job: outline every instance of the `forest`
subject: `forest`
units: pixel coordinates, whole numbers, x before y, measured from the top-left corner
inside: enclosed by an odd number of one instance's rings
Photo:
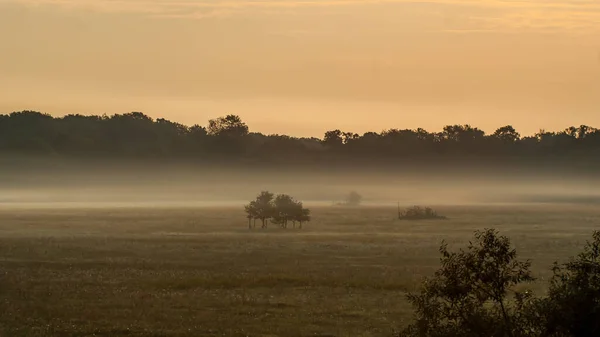
[[[247,124],[237,115],[228,115],[209,120],[206,126],[198,125],[187,126],[161,118],[154,119],[140,112],[99,116],[74,114],[58,117],[34,111],[21,111],[8,114],[0,114],[0,153],[24,155],[58,155],[70,157],[155,158],[169,158],[187,160],[248,159],[263,163],[302,163],[352,160],[352,162],[403,161],[409,159],[459,159],[474,158],[480,161],[482,157],[504,160],[527,160],[543,158],[580,158],[590,160],[600,153],[600,129],[584,125],[567,127],[559,132],[542,130],[532,135],[522,135],[511,125],[498,127],[491,135],[472,125],[448,125],[438,132],[432,132],[422,129],[404,129],[391,127],[379,132],[368,132],[361,134],[336,129],[325,132],[322,138],[299,138],[287,135],[252,132]]]

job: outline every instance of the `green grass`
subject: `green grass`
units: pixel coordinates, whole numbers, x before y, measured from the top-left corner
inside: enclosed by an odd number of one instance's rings
[[[542,291],[552,263],[577,253],[600,223],[600,211],[590,206],[553,206],[458,207],[435,207],[450,219],[446,221],[397,221],[395,208],[313,208],[314,220],[301,230],[272,228],[248,230],[242,209],[159,209],[0,209],[0,336],[388,336],[411,320],[411,308],[405,300],[406,291],[415,290],[422,278],[433,273],[438,266],[438,247],[443,238],[453,247],[460,247],[470,239],[474,230],[492,226],[511,238],[521,257],[533,259],[533,271],[542,281],[531,286],[537,291]]]

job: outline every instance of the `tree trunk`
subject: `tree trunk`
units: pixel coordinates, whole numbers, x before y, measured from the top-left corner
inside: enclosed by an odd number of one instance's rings
[[[506,332],[508,337],[513,337],[513,336],[510,319],[507,313],[502,299],[497,299],[500,305],[503,316],[504,319]]]
[[[251,218],[248,218],[248,228],[251,229]]]

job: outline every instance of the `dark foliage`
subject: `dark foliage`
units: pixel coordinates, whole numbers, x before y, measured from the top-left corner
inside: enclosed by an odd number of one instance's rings
[[[345,203],[349,206],[359,206],[362,201],[362,196],[355,191],[351,191],[346,198]]]
[[[560,265],[556,263],[553,269],[554,275],[550,285],[548,297],[542,300],[542,308],[546,317],[544,329],[548,335],[563,336],[600,336],[600,230],[593,233],[593,240],[585,245],[584,251],[570,261]]]
[[[303,207],[302,202],[296,200],[290,196],[285,194],[280,194],[275,197],[273,193],[267,191],[263,191],[257,196],[255,200],[244,206],[248,221],[249,228],[254,228],[256,219],[261,220],[262,224],[261,228],[267,228],[269,220],[274,224],[282,228],[287,228],[290,221],[295,229],[297,222],[302,229],[303,223],[311,221],[310,210]]]
[[[418,294],[409,294],[408,298],[415,309],[415,322],[402,331],[398,336],[409,337],[576,337],[600,336],[600,232],[593,233],[593,242],[588,242],[583,252],[569,262],[561,265],[555,264],[548,294],[544,297],[536,297],[529,291],[519,292],[514,290],[517,286],[534,280],[529,269],[530,261],[518,261],[515,249],[511,248],[510,241],[493,230],[486,230],[475,234],[475,242],[470,242],[467,249],[449,253],[446,243],[441,244],[441,267],[432,278],[425,280]]]
[[[434,220],[438,220],[447,219],[447,217],[439,215],[432,209],[429,207],[413,206],[408,208],[403,211],[398,210],[398,218],[401,220],[428,220],[426,219]]]
[[[345,198],[343,202],[340,202],[333,204],[339,206],[356,207],[360,205],[363,199],[361,195],[355,191],[351,191]]]
[[[404,162],[427,157],[442,158],[489,157],[510,159],[567,156],[579,156],[587,160],[600,152],[600,130],[587,126],[571,127],[559,132],[549,132],[542,130],[534,135],[522,137],[511,125],[501,127],[488,136],[480,129],[467,125],[452,125],[444,127],[441,132],[431,132],[421,129],[390,129],[379,132],[368,132],[362,135],[340,130],[327,131],[322,139],[312,138],[297,138],[281,135],[266,135],[250,132],[249,128],[238,115],[229,115],[210,120],[207,126],[194,125],[190,127],[161,118],[153,119],[139,112],[102,116],[69,115],[55,118],[47,114],[31,111],[22,111],[0,116],[0,153],[33,154],[57,154],[69,156],[146,157],[169,157],[186,159],[223,157],[232,159],[249,158],[259,162],[278,162],[282,163],[348,159],[353,162],[361,161],[370,162],[379,160]]]
[[[534,280],[529,271],[529,262],[516,261],[516,251],[510,247],[509,238],[498,236],[493,229],[475,233],[476,242],[470,243],[466,251],[449,252],[445,243],[440,247],[441,259],[441,267],[432,278],[425,281],[420,294],[411,294],[407,297],[416,309],[416,322],[405,331],[403,336],[438,336],[442,337],[461,336],[518,336],[518,328],[515,324],[515,318],[520,307],[510,304],[507,293],[520,283]]]

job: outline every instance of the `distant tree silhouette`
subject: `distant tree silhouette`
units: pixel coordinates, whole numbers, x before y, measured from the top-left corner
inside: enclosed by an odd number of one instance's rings
[[[510,125],[508,125],[503,127],[499,128],[493,133],[493,137],[494,137],[503,142],[508,143],[514,143],[520,139],[520,134]]]
[[[256,200],[255,201],[251,201],[249,204],[244,206],[245,211],[247,215],[249,229],[254,228],[255,228],[256,220],[260,218],[260,212],[259,207]]]
[[[407,208],[403,211],[400,211],[400,207],[398,210],[398,218],[401,220],[416,220],[439,219],[446,219],[446,217],[439,215],[430,207],[413,206]]]
[[[296,200],[290,196],[285,194],[279,194],[274,199],[274,194],[265,190],[259,194],[255,200],[244,206],[245,211],[247,215],[248,223],[249,228],[253,228],[252,224],[252,220],[260,219],[262,222],[262,228],[266,228],[269,220],[274,224],[278,225],[282,228],[286,228],[291,220],[295,229],[296,221],[302,229],[302,224],[311,220],[310,214],[310,210],[304,208],[302,202]]]
[[[246,136],[249,134],[249,127],[243,122],[239,116],[235,115],[228,115],[226,116],[209,120],[209,124],[207,130],[208,135],[213,136],[213,143],[212,147],[216,149],[218,153],[238,155],[244,152],[244,144]]]
[[[274,203],[274,207],[275,211],[273,217],[272,223],[279,225],[283,228],[287,228],[288,222],[293,219],[300,213],[301,207],[291,196],[284,194],[280,194],[275,198]]]
[[[323,141],[324,144],[328,146],[342,146],[344,143],[343,132],[339,130],[335,130],[331,131],[327,131],[324,136]]]
[[[239,116],[235,115],[227,115],[227,116],[209,120],[208,130],[208,134],[214,136],[242,137],[248,135],[249,129],[247,125],[243,122]]]
[[[303,223],[311,221],[311,213],[309,209],[305,208],[302,207],[302,203],[300,203],[298,211],[294,216],[293,218],[294,224],[294,228],[296,220],[299,224],[299,228],[302,229],[302,227]]]
[[[361,204],[362,200],[362,196],[355,191],[351,191],[346,197],[345,201],[345,205],[350,206],[357,206]]]
[[[442,161],[451,160],[462,162],[469,160],[480,160],[481,156],[499,158],[495,165],[503,165],[505,157],[524,161],[547,158],[552,161],[564,157],[563,163],[600,162],[600,130],[588,125],[571,126],[559,131],[541,130],[535,134],[523,136],[511,125],[502,126],[489,135],[479,129],[468,124],[447,125],[439,132],[429,132],[421,128],[413,129],[389,128],[380,132],[367,132],[362,135],[353,132],[336,129],[325,132],[323,139],[311,138],[298,138],[280,134],[268,135],[250,131],[248,125],[237,115],[230,114],[209,120],[207,126],[196,125],[187,126],[161,118],[154,119],[140,112],[97,116],[74,114],[58,117],[34,111],[27,110],[0,115],[0,154],[39,155],[54,154],[74,157],[159,158],[201,159],[205,162],[222,158],[227,160],[250,159],[266,165],[294,163],[299,164],[340,162],[353,165],[380,161],[407,163],[414,159],[429,158]]]
[[[253,219],[260,219],[262,223],[262,228],[266,228],[268,224],[268,220],[272,218],[275,211],[273,203],[274,194],[270,192],[266,191],[262,191],[256,198],[257,199],[253,201],[247,206],[246,211]]]

